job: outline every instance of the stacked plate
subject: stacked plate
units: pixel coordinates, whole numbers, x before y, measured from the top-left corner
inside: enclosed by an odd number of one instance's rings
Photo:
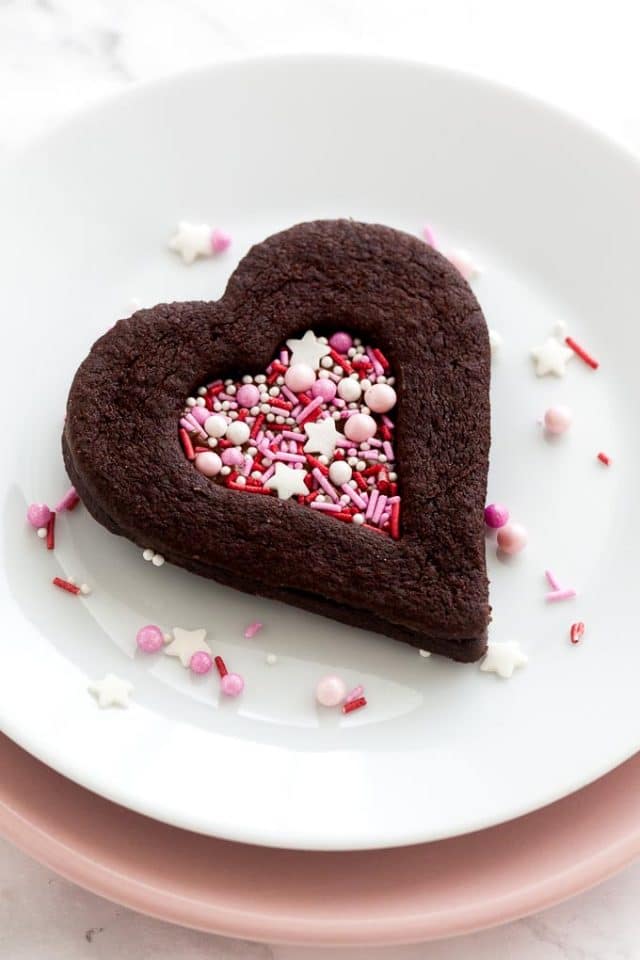
[[[634,635],[634,547],[640,533],[634,479],[638,462],[635,274],[640,235],[640,175],[635,161],[576,123],[509,91],[423,66],[371,60],[310,58],[225,65],[139,89],[86,114],[29,147],[3,174],[0,190],[5,227],[0,242],[6,272],[3,344],[7,442],[3,448],[1,714],[0,828],[36,858],[101,894],[167,919],[230,935],[295,943],[390,943],[450,935],[507,920],[564,898],[611,873],[640,851],[640,727],[635,686],[640,654]],[[65,489],[58,438],[69,380],[93,340],[129,308],[128,303],[218,297],[239,256],[267,234],[303,219],[348,215],[417,232],[428,219],[445,249],[468,248],[483,270],[473,285],[490,324],[503,336],[493,375],[493,443],[489,493],[529,527],[530,545],[513,563],[501,563],[487,541],[494,613],[491,642],[517,641],[530,659],[510,680],[419,654],[394,642],[219,587],[173,568],[143,563],[138,549],[105,533],[81,508],[60,518],[54,554],[24,526],[27,503],[57,498]],[[207,629],[209,643],[247,682],[242,698],[220,702],[214,677],[195,677],[168,656],[136,654],[135,633],[145,623]],[[562,322],[599,357],[597,372],[575,359],[563,379],[535,377],[529,355]],[[178,220],[209,221],[233,234],[229,252],[186,268],[165,246]],[[366,688],[368,707],[347,715],[315,706],[313,685],[329,671]],[[87,687],[110,671],[134,685],[131,707],[100,710]],[[536,421],[555,402],[574,408],[574,428],[558,442],[549,443]],[[545,606],[543,570],[549,567],[578,590],[576,599]],[[50,588],[52,576],[85,580],[94,590],[85,600]],[[569,626],[578,619],[587,625],[582,644],[569,643]],[[244,640],[244,628],[254,619],[266,625],[255,637]],[[602,449],[612,457],[608,467],[595,457]]]

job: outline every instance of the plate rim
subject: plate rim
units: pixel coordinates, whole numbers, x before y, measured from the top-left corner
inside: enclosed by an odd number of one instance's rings
[[[540,840],[556,846],[552,831],[567,833],[563,815],[587,821],[581,828],[590,839],[581,858],[574,858],[575,844],[566,842],[566,864],[557,866],[550,876],[524,877],[515,887],[504,878],[501,892],[490,891],[483,903],[469,903],[466,892],[462,903],[434,913],[426,902],[423,915],[408,911],[405,917],[386,916],[383,901],[376,897],[377,911],[374,929],[366,904],[361,905],[359,919],[345,917],[331,924],[304,911],[304,906],[274,914],[273,907],[258,909],[247,893],[245,906],[232,909],[158,884],[150,866],[136,877],[137,855],[132,848],[131,863],[121,862],[122,870],[100,860],[99,844],[107,845],[111,819],[133,818],[138,839],[148,831],[155,845],[160,831],[172,845],[192,835],[190,831],[164,824],[98,796],[66,778],[0,735],[0,756],[9,754],[9,764],[26,769],[30,777],[54,779],[66,800],[53,805],[44,800],[48,790],[39,790],[35,803],[41,802],[35,815],[28,808],[35,798],[22,798],[18,787],[0,784],[0,834],[26,854],[84,889],[154,918],[220,936],[293,946],[344,947],[395,946],[466,935],[510,922],[558,904],[606,880],[640,856],[640,815],[637,803],[634,827],[615,839],[589,828],[589,806],[601,810],[604,795],[617,802],[640,786],[640,754],[574,794],[516,820],[481,831],[446,840],[418,845],[412,849],[427,859],[430,850],[475,843],[488,844],[487,862],[492,863],[494,837],[537,824]],[[310,853],[252,846],[206,837],[204,843],[246,857],[331,858],[332,871],[338,864],[357,877],[359,852]],[[95,829],[97,848],[80,825],[73,843],[68,830],[60,837],[57,833],[73,822],[74,803],[90,803],[97,828],[102,816],[104,832]],[[518,876],[518,852],[511,840],[508,849],[514,850],[514,863],[508,868]],[[385,853],[404,857],[407,848],[399,847]],[[594,817],[601,831],[606,819]],[[375,857],[377,851],[364,851],[365,858]],[[559,823],[555,827],[548,821],[557,815]],[[278,884],[279,870],[273,869],[274,882]],[[380,886],[388,884],[386,870]]]

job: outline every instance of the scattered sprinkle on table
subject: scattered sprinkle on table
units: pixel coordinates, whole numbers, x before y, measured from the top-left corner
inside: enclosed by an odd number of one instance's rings
[[[112,706],[129,707],[129,698],[134,689],[133,685],[112,673],[108,673],[102,680],[93,682],[89,685],[88,689],[95,696],[100,707],[103,708]]]
[[[169,241],[169,249],[181,255],[185,264],[191,264],[199,257],[210,257],[227,249],[231,243],[231,236],[219,228],[212,228],[206,224],[195,224],[182,220],[178,225],[176,232]]]
[[[603,452],[599,452],[597,455],[597,459],[602,463],[607,466],[611,466],[611,458],[607,454]]]
[[[263,624],[259,621],[255,621],[245,628],[244,633],[244,639],[251,639],[257,635],[263,628]]]
[[[173,638],[171,642],[165,646],[164,651],[166,655],[178,657],[183,667],[189,668],[191,659],[196,652],[203,651],[212,656],[212,652],[206,640],[207,631],[203,628],[192,630],[188,630],[178,627],[174,627],[172,631]]]
[[[565,342],[571,350],[590,367],[595,370],[599,368],[599,362],[593,358],[590,354],[575,341],[572,337],[566,336],[565,338]]]
[[[511,678],[516,668],[525,666],[528,662],[528,658],[521,649],[517,641],[489,643],[486,654],[480,665],[480,671],[496,673],[501,677],[507,679]]]
[[[579,621],[572,624],[570,630],[570,642],[575,645],[579,644],[584,636],[585,630],[585,623]]]

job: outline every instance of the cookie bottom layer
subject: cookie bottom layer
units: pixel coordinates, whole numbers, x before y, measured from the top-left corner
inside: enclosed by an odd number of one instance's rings
[[[243,575],[242,581],[222,568],[201,564],[188,557],[168,555],[163,549],[164,559],[199,575],[246,593],[280,601],[349,625],[388,636],[417,648],[461,662],[475,662],[483,656],[487,648],[486,630],[482,636],[461,640],[422,634],[374,615],[367,611],[342,605],[318,595],[271,585]],[[131,540],[130,534],[118,526],[96,503],[82,478],[77,472],[65,437],[63,436],[63,454],[66,468],[70,478],[87,509],[97,521],[113,533]],[[138,543],[141,548],[153,546],[147,543]]]

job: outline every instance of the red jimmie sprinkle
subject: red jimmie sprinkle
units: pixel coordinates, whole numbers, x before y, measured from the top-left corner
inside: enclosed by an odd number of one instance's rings
[[[53,585],[70,593],[77,595],[81,593],[80,588],[76,585],[70,582],[59,577],[55,577],[52,581]]]
[[[180,441],[187,459],[191,461],[195,460],[195,454],[191,440],[185,428],[180,428],[179,433]]]
[[[578,644],[582,640],[585,630],[585,624],[582,622],[576,622],[571,625],[570,632],[570,640],[572,644]]]
[[[604,464],[608,466],[611,464],[611,460],[609,456],[603,452],[598,452],[597,459]]]
[[[392,504],[391,512],[390,525],[391,534],[394,539],[398,540],[400,535],[399,529],[400,507],[400,502],[397,501]]]
[[[594,370],[599,367],[599,362],[595,359],[571,337],[567,336],[565,339],[566,344],[589,366]]]
[[[343,714],[347,714],[363,707],[367,705],[367,701],[365,697],[359,697],[355,699],[345,703],[342,706],[342,710]]]
[[[52,511],[47,525],[46,545],[48,550],[53,550],[55,547],[55,529],[56,513]]]
[[[344,358],[335,350],[331,349],[329,354],[334,363],[342,368],[347,374],[351,374],[353,372],[353,368],[348,360]]]
[[[384,355],[381,350],[377,348],[373,348],[372,352],[375,357],[381,365],[385,371],[388,371],[390,366],[389,362]]]
[[[223,659],[219,656],[214,657],[214,662],[221,678],[227,675],[228,671]]]

